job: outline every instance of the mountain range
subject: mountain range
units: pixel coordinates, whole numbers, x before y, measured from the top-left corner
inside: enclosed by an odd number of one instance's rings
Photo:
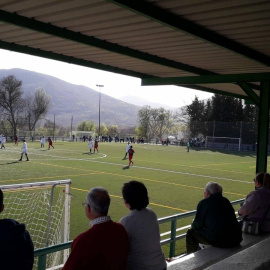
[[[99,114],[99,92],[93,89],[80,85],[72,84],[51,76],[31,71],[20,69],[8,69],[10,70],[0,69],[0,79],[10,75],[14,75],[18,79],[22,81],[22,88],[24,97],[39,87],[44,89],[47,94],[51,96],[51,108],[46,118],[53,121],[55,115],[56,124],[64,126],[71,126],[71,119],[73,119],[73,125],[75,126],[79,123],[84,120],[88,121],[93,120],[98,124]],[[100,96],[100,122],[107,125],[112,124],[120,127],[127,126],[137,126],[137,115],[138,111],[141,107],[122,101],[101,93]]]

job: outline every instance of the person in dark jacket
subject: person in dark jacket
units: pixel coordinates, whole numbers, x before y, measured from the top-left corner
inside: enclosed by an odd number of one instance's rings
[[[19,270],[17,269],[25,270],[30,270],[33,268],[34,256],[34,247],[30,236],[24,225],[19,223],[12,219],[0,219],[0,270]],[[3,193],[0,188],[0,213],[4,211],[3,197]]]
[[[199,247],[199,243],[207,245],[212,245],[218,247],[231,247],[238,246],[242,240],[242,234],[240,226],[238,224],[233,207],[228,199],[222,196],[222,187],[218,183],[212,182],[208,182],[204,190],[204,199],[199,202],[196,215],[191,227],[187,232],[186,239],[186,244],[187,254],[189,254],[198,251]]]

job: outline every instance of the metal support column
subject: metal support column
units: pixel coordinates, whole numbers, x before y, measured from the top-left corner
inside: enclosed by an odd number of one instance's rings
[[[261,172],[266,172],[267,170],[267,166],[268,144],[269,122],[269,108],[270,86],[270,82],[268,81],[263,81],[262,83],[261,81],[260,102],[259,109],[258,130],[257,152],[256,169],[256,173]]]

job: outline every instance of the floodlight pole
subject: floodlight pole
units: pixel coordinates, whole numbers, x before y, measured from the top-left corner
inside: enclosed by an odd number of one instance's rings
[[[101,98],[101,87],[104,87],[104,85],[100,85],[98,84],[95,86],[99,87],[99,125],[98,132],[98,136],[100,136],[100,112]]]

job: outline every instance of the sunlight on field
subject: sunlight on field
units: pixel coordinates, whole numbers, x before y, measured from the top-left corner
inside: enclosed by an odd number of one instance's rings
[[[64,142],[60,141],[54,143],[55,149],[40,148],[39,142],[28,142],[29,162],[23,161],[19,163],[21,145],[15,146],[11,143],[6,143],[6,149],[0,150],[0,166],[1,170],[0,185],[68,179],[72,179],[71,192],[71,220],[70,233],[71,239],[89,227],[89,222],[86,218],[81,204],[84,200],[88,190],[95,186],[103,186],[108,190],[111,196],[111,205],[109,213],[113,220],[117,221],[128,212],[123,203],[121,192],[122,183],[132,180],[142,181],[147,187],[150,199],[149,207],[153,209],[159,218],[196,209],[198,201],[203,198],[203,190],[207,181],[215,181],[223,186],[224,194],[230,201],[244,198],[253,188],[253,182],[256,158],[254,153],[223,152],[204,150],[192,150],[187,154],[185,147],[138,144],[133,145],[135,151],[134,158],[134,166],[128,167],[128,160],[122,160],[125,153],[125,143],[99,143],[99,154],[90,154],[87,142]],[[171,228],[169,223],[160,226],[161,232],[166,232]],[[178,227],[190,224],[192,218],[179,222]],[[183,243],[176,246],[182,251]],[[165,254],[168,247],[164,247]]]

